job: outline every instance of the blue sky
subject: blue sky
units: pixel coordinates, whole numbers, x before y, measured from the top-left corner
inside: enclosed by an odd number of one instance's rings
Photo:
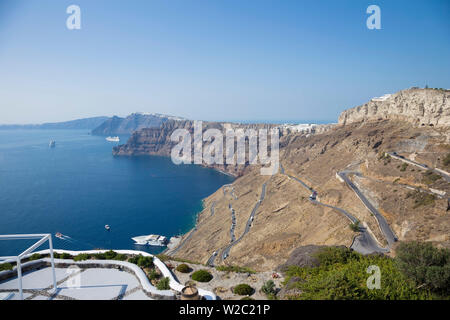
[[[334,0],[330,1],[204,0],[108,0],[0,0],[0,123],[36,123],[102,115],[126,115],[136,111],[165,113],[193,119],[259,121],[335,121],[342,110],[365,103],[372,97],[414,86],[450,87],[450,1],[392,1]],[[81,7],[81,30],[67,30],[66,25],[66,9],[71,3]],[[376,3],[381,9],[381,30],[369,30],[366,26],[366,7]]]

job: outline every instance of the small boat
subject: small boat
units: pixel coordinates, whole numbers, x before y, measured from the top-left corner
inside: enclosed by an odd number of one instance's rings
[[[110,136],[106,138],[107,141],[112,142],[120,142],[120,138],[118,136],[114,137],[110,137]]]
[[[105,225],[105,229],[109,231],[110,230],[110,226],[109,225]]]
[[[49,147],[52,148],[54,148],[56,146],[56,142],[53,140],[52,139],[49,143]]]
[[[136,244],[141,245],[160,246],[166,246],[168,242],[168,240],[165,236],[155,235],[143,235],[145,236],[141,236],[133,237],[132,239]]]
[[[55,237],[60,238],[58,239],[63,239],[63,235],[59,232],[58,231],[55,235]]]

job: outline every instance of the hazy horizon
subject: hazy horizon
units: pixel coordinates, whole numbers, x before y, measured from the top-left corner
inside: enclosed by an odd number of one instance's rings
[[[450,88],[450,3],[444,0],[424,1],[313,1],[200,1],[149,1],[137,0],[125,2],[97,1],[5,0],[0,3],[0,107],[0,124],[28,124],[51,123],[100,116],[126,116],[134,112],[159,113],[208,121],[273,122],[283,118],[288,122],[297,122],[301,119],[310,122],[336,122],[341,111],[366,103],[374,97],[416,86],[423,86]],[[73,3],[81,8],[81,30],[70,30],[66,27],[67,9]],[[381,8],[381,30],[369,30],[366,25],[367,9],[373,3]]]

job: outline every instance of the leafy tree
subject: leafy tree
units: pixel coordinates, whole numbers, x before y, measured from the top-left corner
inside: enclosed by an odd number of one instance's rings
[[[380,255],[372,255],[364,256],[360,254],[349,250],[345,248],[327,248],[316,253],[321,265],[317,267],[301,267],[293,266],[289,267],[286,275],[285,286],[291,278],[297,277],[301,280],[291,283],[291,288],[298,288],[302,293],[292,299],[299,299],[330,300],[339,299],[344,299],[353,300],[357,299],[372,300],[428,299],[433,297],[429,291],[417,288],[414,282],[406,277],[398,268],[394,260],[388,257]],[[371,274],[367,273],[368,267],[373,265],[378,267],[380,271],[380,289],[370,289],[367,284],[368,279]]]
[[[398,268],[404,275],[413,280],[418,287],[423,287],[428,288],[439,294],[450,294],[450,250],[446,249],[440,249],[433,247],[431,243],[413,242],[408,243],[402,243],[398,246],[396,259]]]

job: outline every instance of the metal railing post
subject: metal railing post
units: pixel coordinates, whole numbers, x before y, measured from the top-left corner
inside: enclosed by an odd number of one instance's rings
[[[22,278],[22,272],[21,267],[20,256],[18,256],[16,266],[18,275],[19,289],[19,294],[20,300],[23,300],[23,295]]]
[[[55,293],[57,289],[55,270],[54,257],[53,251],[52,236],[51,234],[48,236],[50,253],[52,271],[53,285],[53,289]]]

